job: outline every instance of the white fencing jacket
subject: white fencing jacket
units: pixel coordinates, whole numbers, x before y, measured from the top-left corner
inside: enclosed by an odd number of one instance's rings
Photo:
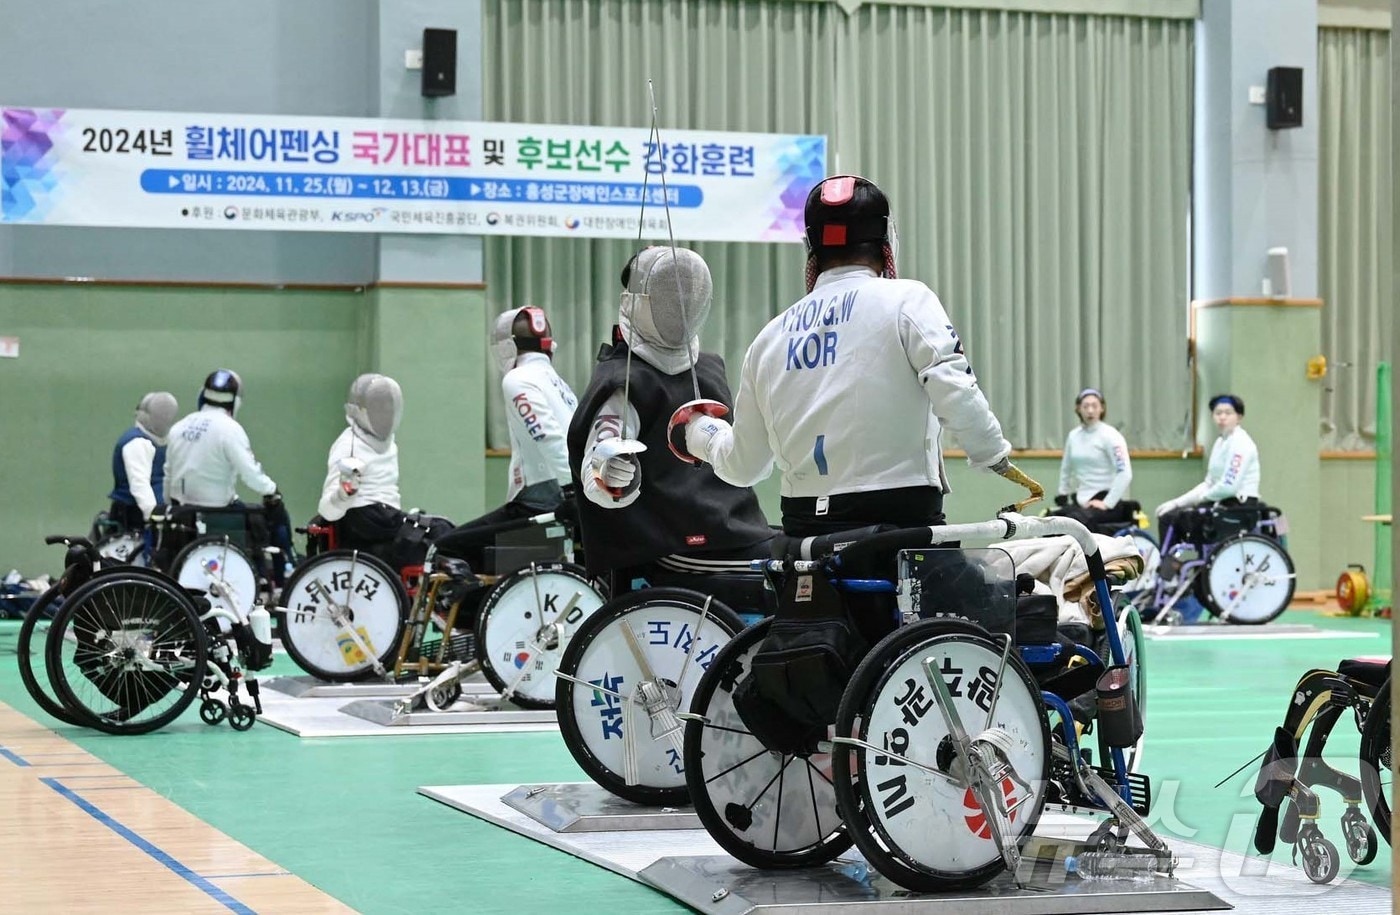
[[[1237,426],[1229,435],[1218,437],[1212,448],[1208,464],[1206,480],[1177,500],[1184,506],[1208,501],[1212,502],[1234,497],[1240,500],[1259,497],[1260,487],[1260,462],[1257,446],[1243,428]]]
[[[212,405],[207,405],[176,422],[169,433],[166,458],[165,493],[167,498],[184,504],[205,507],[221,507],[230,504],[236,498],[236,484],[239,479],[251,490],[262,497],[278,490],[275,482],[263,472],[253,453],[245,430],[225,409]]]
[[[578,402],[574,392],[555,370],[551,358],[541,353],[526,352],[519,355],[515,365],[501,379],[511,446],[507,501],[514,499],[525,487],[552,479],[562,487],[571,484],[566,434]]]
[[[352,425],[347,425],[330,449],[327,461],[327,472],[318,506],[318,513],[328,521],[334,522],[342,518],[348,510],[376,504],[384,504],[400,510],[399,469],[397,443],[391,438],[382,453],[377,449],[384,446],[369,443],[362,431]],[[341,476],[338,463],[346,458],[354,458],[363,464],[358,492],[348,496],[340,486]]]
[[[1104,501],[1109,508],[1114,508],[1126,494],[1132,478],[1132,470],[1125,439],[1115,428],[1099,420],[1090,425],[1079,425],[1069,432],[1064,448],[1058,492],[1065,495],[1074,494],[1077,504],[1084,506],[1099,492],[1108,491]]]
[[[940,440],[943,429],[951,431],[975,467],[989,467],[1012,450],[976,381],[958,336],[937,296],[921,281],[881,278],[864,266],[829,269],[818,278],[814,290],[773,319],[758,335],[746,354],[732,418],[734,427],[715,436],[705,455],[720,478],[736,486],[749,486],[767,476],[775,462],[782,474],[781,494],[786,497],[810,497],[918,486],[940,486],[946,490]]]

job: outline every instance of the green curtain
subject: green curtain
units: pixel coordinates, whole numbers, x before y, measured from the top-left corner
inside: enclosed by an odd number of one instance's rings
[[[1388,358],[1393,325],[1393,254],[1392,239],[1390,33],[1376,29],[1319,29],[1319,180],[1318,285],[1324,304],[1322,319],[1323,351],[1330,365],[1324,392],[1321,448],[1343,450],[1367,450],[1375,447],[1377,363]]]
[[[485,118],[490,120],[648,126],[647,76],[655,81],[661,129],[702,129],[827,134],[831,169],[866,174],[890,194],[900,232],[900,275],[921,279],[938,292],[968,346],[980,377],[1012,443],[1021,448],[1059,447],[1072,420],[1071,397],[1085,384],[1105,389],[1112,417],[1135,448],[1176,448],[1190,395],[1185,353],[1193,21],[866,5],[847,16],[836,3],[712,0],[489,0],[486,5]],[[566,348],[556,361],[567,380],[581,387],[596,349],[615,320],[619,271],[637,245],[625,241],[490,237],[486,243],[486,277],[492,312],[533,302],[547,309]],[[734,381],[746,347],[762,324],[800,295],[803,257],[800,245],[696,244],[716,280],[715,308],[702,336],[706,348],[724,354]],[[499,404],[491,403],[490,443],[507,443]]]

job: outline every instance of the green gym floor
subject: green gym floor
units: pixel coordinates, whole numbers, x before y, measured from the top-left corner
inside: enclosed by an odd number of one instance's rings
[[[141,737],[114,737],[58,724],[42,714],[24,691],[14,667],[16,622],[0,624],[0,700],[59,733],[218,829],[347,904],[365,913],[463,911],[478,913],[673,913],[687,910],[656,891],[415,794],[420,785],[563,782],[585,780],[556,732],[303,740],[263,724],[241,735],[224,726],[206,728],[192,711],[163,731]],[[1282,719],[1296,679],[1311,667],[1334,667],[1342,657],[1391,654],[1390,621],[1332,618],[1313,611],[1292,610],[1279,619],[1351,634],[1346,638],[1149,640],[1148,715],[1143,770],[1153,778],[1153,822],[1165,835],[1244,852],[1259,808],[1251,794],[1257,763],[1216,788],[1212,786],[1261,751]],[[1335,728],[1326,758],[1354,773],[1359,739],[1345,718]],[[1390,851],[1383,846],[1374,864],[1356,869],[1344,856],[1342,875],[1385,886],[1391,883]],[[1340,844],[1340,797],[1324,792],[1321,828]],[[300,673],[285,655],[279,655],[271,674]],[[1275,859],[1287,861],[1287,850],[1280,845]]]

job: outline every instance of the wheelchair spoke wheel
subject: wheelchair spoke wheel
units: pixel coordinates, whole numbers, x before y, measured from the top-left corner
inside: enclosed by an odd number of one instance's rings
[[[375,661],[392,666],[403,631],[410,603],[398,576],[377,558],[360,551],[338,550],[318,554],[300,564],[284,588],[279,616],[279,633],[284,647],[295,662],[309,674],[325,681],[346,682],[373,677]],[[351,626],[371,653],[367,654],[349,633]],[[337,621],[337,613],[342,614],[347,625]]]
[[[172,565],[172,575],[182,588],[204,592],[211,605],[222,607],[245,620],[253,608],[258,596],[258,580],[253,566],[246,554],[224,536],[211,535],[196,539],[178,553]]]
[[[685,768],[687,785],[697,814],[711,836],[734,857],[756,868],[770,869],[811,866],[831,860],[850,847],[850,839],[837,813],[830,754],[794,755],[769,751],[746,727],[734,705],[733,695],[769,630],[770,620],[764,620],[743,631],[723,648],[702,677],[690,709],[705,720],[685,723]]]
[[[1377,830],[1387,843],[1391,845],[1391,789],[1394,764],[1390,722],[1391,704],[1391,680],[1387,678],[1368,711],[1360,743],[1360,772],[1363,797]]]
[[[1047,719],[1037,687],[1013,650],[999,684],[995,681],[1003,650],[982,628],[949,620],[927,620],[895,631],[874,648],[857,669],[843,697],[836,726],[837,735],[850,735],[891,752],[879,753],[860,748],[837,748],[832,768],[840,812],[858,848],[883,876],[917,892],[938,892],[982,885],[1006,869],[993,832],[1001,829],[1004,840],[1020,845],[1032,834],[1043,808],[1052,755]],[[997,750],[1011,767],[989,790],[1000,793],[1009,813],[985,810],[974,789],[957,781],[963,766],[922,664],[929,658],[936,660],[968,737],[975,738],[989,727],[1004,733],[1006,750]],[[939,775],[906,763],[906,759],[938,771]],[[997,688],[993,719],[986,721]]]
[[[1225,622],[1252,625],[1268,623],[1284,612],[1292,599],[1296,584],[1293,562],[1277,541],[1255,534],[1247,534],[1229,539],[1217,545],[1207,560],[1201,576],[1201,595],[1208,610]]]
[[[710,603],[708,618],[700,625],[706,595],[682,589],[656,588],[625,594],[606,603],[583,621],[566,648],[558,668],[561,673],[609,691],[605,692],[557,677],[556,689],[557,719],[567,748],[588,776],[611,793],[636,803],[657,806],[678,806],[688,803],[684,765],[672,739],[659,735],[645,709],[631,700],[645,682],[664,692],[671,712],[687,710],[702,676],[723,645],[744,627],[735,613],[716,599]],[[637,773],[637,784],[627,784],[625,752],[629,702]],[[623,627],[629,627],[654,680],[649,680]]]
[[[208,640],[192,600],[174,585],[149,576],[112,574],[97,577],[75,591],[56,614],[47,640],[46,667],[57,694],[64,705],[91,726],[110,733],[137,734],[156,730],[178,717],[195,700],[206,669]]]
[[[511,690],[508,700],[524,708],[549,709],[555,706],[556,681],[553,675],[572,637],[582,623],[603,604],[604,597],[589,580],[584,568],[558,562],[519,569],[497,583],[486,597],[477,616],[475,636],[478,656],[485,678],[501,693]]]

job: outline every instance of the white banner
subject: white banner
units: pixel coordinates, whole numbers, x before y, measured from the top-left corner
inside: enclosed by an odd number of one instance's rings
[[[660,149],[645,129],[496,123],[209,114],[4,107],[0,141],[0,224],[618,237],[637,237],[641,219],[648,239],[667,236],[667,208],[676,237],[685,240],[798,241],[805,194],[826,174],[825,136],[662,130]]]

